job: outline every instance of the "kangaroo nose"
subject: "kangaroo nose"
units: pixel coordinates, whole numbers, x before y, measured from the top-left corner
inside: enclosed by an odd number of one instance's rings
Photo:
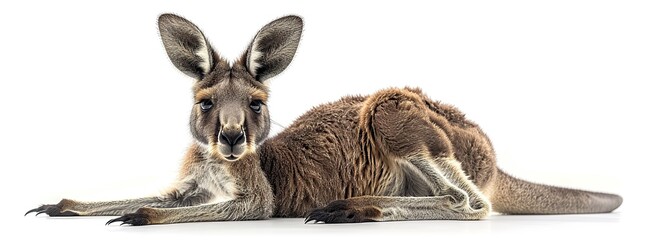
[[[243,131],[235,130],[223,130],[220,135],[219,137],[219,141],[223,143],[226,143],[231,146],[236,146],[234,145],[241,144],[245,139],[244,133]]]

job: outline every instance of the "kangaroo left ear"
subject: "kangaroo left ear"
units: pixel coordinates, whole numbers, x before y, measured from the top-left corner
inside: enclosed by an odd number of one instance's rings
[[[255,79],[262,82],[282,72],[290,63],[298,47],[303,27],[303,22],[300,17],[291,15],[280,18],[264,26],[257,34],[245,54],[245,63],[248,70]]]

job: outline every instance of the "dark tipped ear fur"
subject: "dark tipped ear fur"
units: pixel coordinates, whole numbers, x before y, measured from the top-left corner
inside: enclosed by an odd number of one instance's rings
[[[217,55],[212,49],[210,45],[199,28],[189,21],[176,15],[170,14],[162,14],[158,20],[159,29],[163,44],[170,59],[177,68],[186,74],[197,79],[202,79],[204,75],[210,72],[215,64],[219,59]]]
[[[300,17],[291,15],[283,17],[273,21],[262,28],[255,37],[244,56],[245,63],[248,70],[255,79],[262,82],[282,72],[290,63],[297,49],[301,35],[303,26],[303,22]]]

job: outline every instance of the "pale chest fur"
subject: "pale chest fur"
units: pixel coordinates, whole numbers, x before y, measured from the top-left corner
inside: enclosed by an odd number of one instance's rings
[[[189,169],[188,174],[183,177],[180,181],[181,183],[177,190],[186,194],[184,195],[191,195],[202,198],[200,202],[207,204],[222,202],[232,200],[239,195],[239,190],[236,184],[235,179],[230,173],[227,165],[210,160],[206,160],[201,162],[193,164]]]

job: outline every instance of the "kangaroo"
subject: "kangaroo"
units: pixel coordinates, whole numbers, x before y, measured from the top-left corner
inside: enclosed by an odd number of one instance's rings
[[[165,224],[186,222],[266,219],[272,217],[305,217],[305,222],[344,223],[408,220],[475,220],[485,218],[493,211],[505,214],[567,214],[612,212],[622,204],[622,198],[617,195],[547,186],[518,179],[499,169],[491,142],[483,131],[454,107],[434,101],[416,88],[388,88],[367,96],[348,96],[337,101],[317,106],[301,116],[290,126],[274,137],[268,138],[270,123],[268,104],[269,89],[266,81],[280,73],[289,65],[299,44],[304,21],[298,16],[286,16],[268,23],[256,35],[247,49],[237,61],[230,63],[215,52],[200,29],[188,20],[172,14],[162,14],[158,20],[159,30],[164,47],[172,63],[182,72],[195,79],[193,87],[194,102],[190,118],[190,129],[194,139],[183,160],[178,182],[167,192],[159,196],[116,201],[86,202],[64,199],[57,204],[43,205],[27,212],[52,216],[121,216],[106,222],[132,225]]]

